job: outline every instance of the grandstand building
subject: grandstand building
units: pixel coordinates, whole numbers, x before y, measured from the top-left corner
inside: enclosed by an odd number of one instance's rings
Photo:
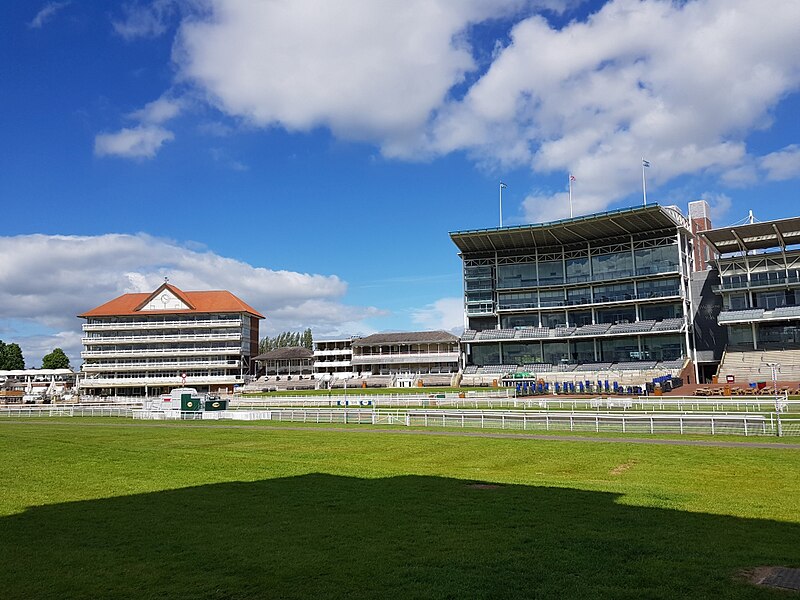
[[[352,341],[356,338],[348,336],[340,338],[323,340],[313,340],[313,368],[315,377],[342,378],[352,377],[356,374],[352,365]]]
[[[449,235],[458,248],[463,262],[465,330],[462,340],[467,375],[483,372],[501,373],[520,368],[533,374],[576,371],[680,371],[693,351],[691,274],[693,270],[693,236],[690,222],[677,207],[650,205],[566,219],[549,223],[453,232]]]
[[[165,283],[152,293],[125,294],[80,315],[86,322],[83,326],[83,377],[78,385],[84,394],[124,396],[157,395],[182,385],[193,387],[202,392],[231,392],[235,386],[243,384],[255,367],[252,359],[258,352],[259,321],[263,316],[229,291],[183,291],[171,284]]]
[[[423,332],[389,333],[375,334],[354,340],[352,344],[353,353],[352,362],[361,373],[367,372],[374,375],[423,374],[450,375],[459,371],[459,337],[443,331],[426,331]]]
[[[779,363],[779,380],[800,381],[800,216],[785,219],[720,228],[703,232],[702,236],[720,256],[715,262],[720,279],[714,290],[721,298],[721,308],[717,322],[727,330],[727,347],[719,372],[721,378],[743,376],[752,380],[770,379],[771,371],[767,363]]]

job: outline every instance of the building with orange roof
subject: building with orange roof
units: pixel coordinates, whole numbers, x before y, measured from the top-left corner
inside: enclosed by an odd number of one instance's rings
[[[232,392],[235,386],[244,384],[255,369],[254,357],[258,354],[259,320],[265,317],[229,291],[184,291],[166,282],[153,292],[124,294],[78,316],[85,319],[83,343],[83,377],[80,384],[81,392],[96,395],[133,396],[155,396],[182,385],[196,388],[200,392]]]

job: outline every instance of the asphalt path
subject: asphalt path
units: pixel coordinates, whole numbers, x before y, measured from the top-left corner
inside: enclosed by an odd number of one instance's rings
[[[674,446],[692,446],[726,448],[752,448],[782,450],[800,450],[800,444],[785,443],[741,442],[702,440],[688,440],[655,438],[571,436],[518,433],[494,433],[469,431],[402,429],[388,429],[359,425],[348,427],[329,427],[325,426],[311,427],[278,426],[266,425],[218,424],[128,423],[107,423],[68,421],[36,421],[32,420],[18,421],[9,419],[0,420],[0,424],[19,425],[61,426],[134,427],[221,429],[280,431],[304,431],[333,432],[357,434],[414,435],[501,439],[535,440],[557,442],[575,442],[633,444]]]

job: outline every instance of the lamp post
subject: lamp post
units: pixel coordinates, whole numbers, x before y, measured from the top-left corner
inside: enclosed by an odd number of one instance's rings
[[[782,426],[780,416],[781,409],[780,402],[780,396],[778,395],[777,382],[777,373],[780,363],[765,363],[771,370],[773,389],[775,396],[775,407],[777,423],[777,436],[782,437]]]

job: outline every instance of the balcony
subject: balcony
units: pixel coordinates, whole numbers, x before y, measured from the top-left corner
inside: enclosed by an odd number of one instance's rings
[[[317,350],[314,351],[314,356],[348,356],[352,354],[352,348],[348,348],[346,349]]]
[[[379,364],[425,363],[448,362],[457,362],[459,358],[458,352],[424,353],[406,352],[408,353],[394,353],[374,354],[354,355],[351,363],[354,365]]]
[[[230,346],[232,347],[214,348],[167,348],[124,350],[86,350],[81,353],[81,358],[85,359],[96,358],[123,358],[130,357],[145,358],[153,356],[191,356],[214,355],[239,355],[243,352],[240,346]]]
[[[336,368],[343,367],[351,367],[351,360],[340,360],[338,361],[318,361],[313,363],[313,368],[316,369]]]
[[[727,291],[744,290],[757,288],[762,289],[772,287],[779,287],[796,286],[800,285],[800,277],[796,275],[772,277],[766,278],[753,278],[751,274],[751,281],[744,279],[737,281],[732,281],[722,282],[720,286],[715,286],[711,289],[716,293]]]
[[[82,325],[83,331],[106,331],[129,330],[147,330],[162,329],[199,328],[236,327],[242,327],[242,319],[231,319],[229,320],[205,320],[149,321],[115,322],[87,323]]]
[[[213,361],[191,361],[169,362],[115,362],[85,363],[82,367],[82,372],[136,371],[151,370],[179,370],[181,371],[195,369],[240,368],[241,362],[237,360],[215,360]]]
[[[593,302],[589,298],[558,301],[554,301],[550,300],[538,303],[529,301],[521,302],[504,302],[501,300],[498,311],[521,310],[535,310],[539,309],[544,310],[555,308],[565,308],[597,305],[616,304],[625,302],[667,299],[679,299],[681,296],[680,290],[667,290],[665,291],[655,291],[638,294],[625,294],[606,296],[596,296]]]
[[[210,332],[202,334],[188,334],[154,335],[118,336],[94,336],[81,338],[84,346],[92,346],[106,344],[134,344],[157,343],[187,342],[198,341],[204,342],[225,341],[238,341],[242,339],[241,332],[231,333],[219,333]]]
[[[164,377],[125,378],[119,377],[89,377],[82,379],[79,383],[79,388],[116,387],[172,386],[178,387],[184,385],[184,381],[181,377],[169,376]],[[244,383],[243,378],[233,375],[226,375],[222,376],[186,376],[185,386],[202,385],[214,385],[225,384],[234,385]]]

